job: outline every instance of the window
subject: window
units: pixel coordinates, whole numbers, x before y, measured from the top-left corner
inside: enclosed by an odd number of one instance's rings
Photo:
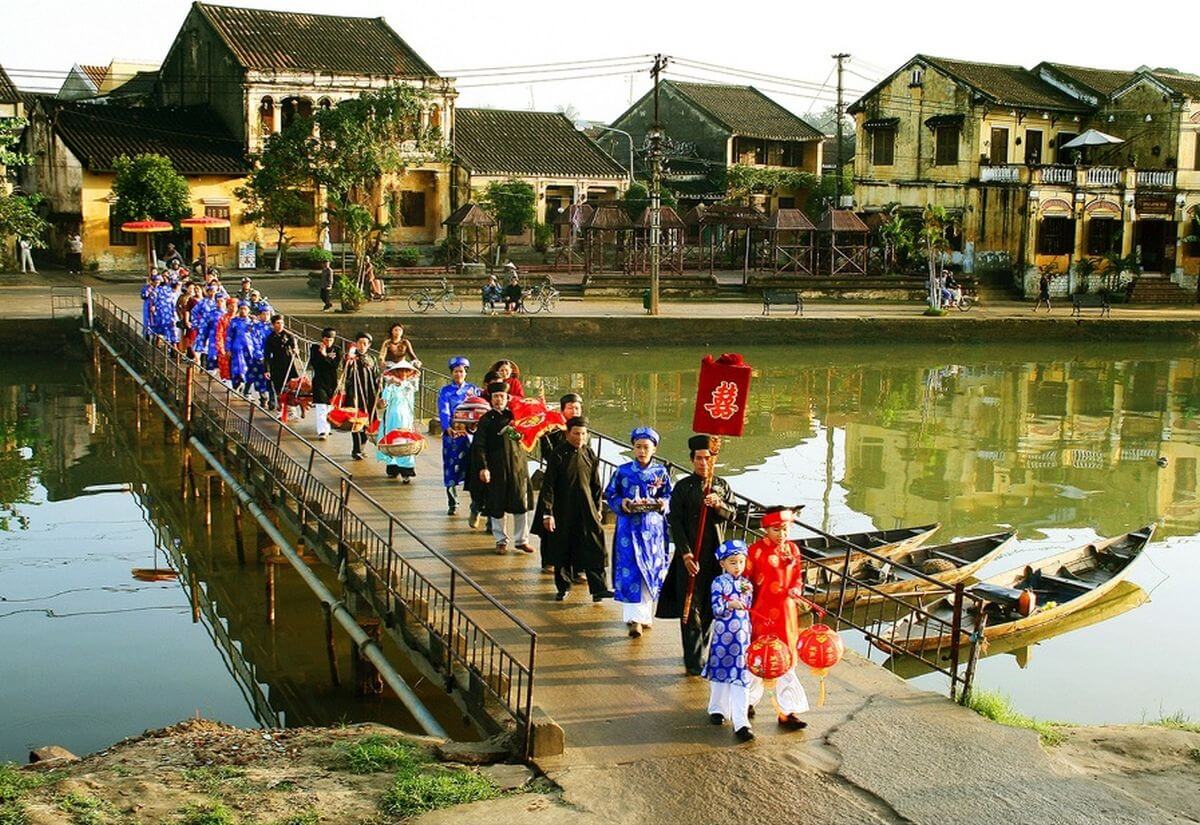
[[[1200,170],[1200,130],[1194,134],[1194,145],[1193,170]]]
[[[801,142],[790,141],[783,144],[783,165],[790,167],[800,167],[804,165],[805,159],[805,144]]]
[[[400,211],[401,225],[408,227],[426,227],[425,192],[411,191],[401,191]]]
[[[766,161],[766,147],[764,141],[744,138],[735,138],[735,158],[738,163],[749,165],[764,165]]]
[[[960,129],[957,125],[937,126],[936,132],[935,165],[957,165],[959,158],[959,139]]]
[[[1077,135],[1071,132],[1058,132],[1055,139],[1057,163],[1064,164],[1072,163],[1074,158],[1078,150],[1064,149],[1064,145],[1074,139]]]
[[[1041,130],[1028,129],[1025,134],[1025,163],[1029,165],[1037,165],[1041,163],[1042,151],[1043,134]]]
[[[910,75],[910,86],[918,87],[923,85],[923,70],[921,66],[917,66],[912,68]]]
[[[892,128],[880,128],[872,131],[872,164],[878,166],[889,166],[894,164],[896,130]]]
[[[206,242],[209,247],[230,245],[230,227],[206,229]],[[205,206],[205,216],[209,217],[230,219],[230,206]]]
[[[776,200],[778,201],[777,206],[778,209],[792,209],[796,208],[796,201],[795,197],[780,197]]]
[[[110,205],[109,226],[109,246],[134,246],[138,245],[137,235],[120,230],[122,221],[118,220]]]
[[[1112,252],[1119,253],[1121,249],[1122,231],[1122,221],[1113,219],[1092,219],[1088,221],[1086,249],[1088,255],[1102,255]]]
[[[989,149],[990,149],[989,160],[992,165],[1003,165],[1008,163],[1008,143],[1009,129],[1000,127],[994,127],[991,129]]]
[[[1047,255],[1063,255],[1073,252],[1075,223],[1073,218],[1062,216],[1048,216],[1041,219],[1039,227],[1037,249],[1038,254]]]

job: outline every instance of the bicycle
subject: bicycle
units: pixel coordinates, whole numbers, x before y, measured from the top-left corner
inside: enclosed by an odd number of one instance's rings
[[[424,313],[440,303],[446,313],[457,314],[462,310],[463,304],[461,297],[456,295],[446,279],[442,279],[439,292],[435,292],[429,288],[418,289],[409,295],[407,301],[410,311],[414,313]]]
[[[527,313],[535,313],[541,311],[549,312],[553,310],[561,293],[553,285],[548,277],[532,286],[524,295],[521,310]]]

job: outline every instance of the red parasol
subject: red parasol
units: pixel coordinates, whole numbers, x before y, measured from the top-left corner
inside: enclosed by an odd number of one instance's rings
[[[227,218],[222,218],[206,215],[186,218],[180,221],[180,225],[185,227],[205,229],[212,229],[227,228],[231,226],[231,221]],[[207,261],[207,249],[205,248],[201,256],[201,265],[206,274],[208,270]]]
[[[513,422],[509,427],[514,437],[527,452],[531,452],[540,437],[547,432],[566,428],[566,420],[560,411],[549,409],[544,399],[538,398],[515,398],[510,400],[508,409],[513,413]]]
[[[153,258],[151,251],[149,235],[153,233],[171,231],[174,227],[170,222],[153,220],[127,221],[121,225],[121,230],[126,233],[147,235],[147,262],[148,272],[153,268]]]

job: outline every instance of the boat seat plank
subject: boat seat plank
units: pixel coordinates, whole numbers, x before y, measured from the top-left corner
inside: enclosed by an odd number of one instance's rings
[[[1060,576],[1050,575],[1043,573],[1034,585],[1035,587],[1039,584],[1048,584],[1087,592],[1093,590],[1097,584],[1073,578],[1069,579]]]
[[[936,549],[929,549],[929,555],[949,561],[959,566],[966,566],[970,563],[968,561],[952,554]]]

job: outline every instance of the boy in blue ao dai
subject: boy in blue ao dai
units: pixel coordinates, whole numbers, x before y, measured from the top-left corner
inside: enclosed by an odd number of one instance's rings
[[[747,668],[747,650],[750,644],[750,625],[749,610],[753,601],[753,585],[743,574],[746,566],[747,545],[739,540],[729,540],[718,546],[715,554],[723,572],[714,579],[711,590],[713,620],[708,659],[701,675],[710,682],[709,714],[712,724],[722,724],[727,717],[731,720],[737,738],[742,742],[754,739],[749,720],[749,691],[751,676]]]

